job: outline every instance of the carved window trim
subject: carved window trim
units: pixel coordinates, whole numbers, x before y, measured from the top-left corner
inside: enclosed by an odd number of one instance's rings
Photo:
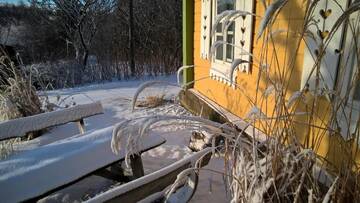
[[[216,17],[217,5],[217,0],[202,0],[201,31],[201,58],[209,60],[210,58],[211,60],[210,77],[216,80],[226,84],[230,85],[231,66],[233,59],[240,59],[245,60],[251,62],[251,56],[242,54],[243,51],[239,48],[234,47],[233,52],[233,56],[231,59],[226,56],[226,45],[220,45],[221,48],[223,48],[223,60],[216,59],[216,52],[214,56],[210,57],[210,52],[211,44],[216,42],[216,35],[211,37],[211,32],[213,25],[212,23],[215,22]],[[242,47],[242,49],[249,53],[253,52],[252,51],[253,31],[253,16],[248,15],[244,18],[240,17],[234,20],[235,26],[234,31],[230,31],[234,38],[234,42],[235,46]],[[235,9],[238,10],[247,11],[253,13],[255,0],[234,0],[235,4]],[[249,63],[244,63],[238,68],[241,72],[249,74],[251,70],[249,69],[251,68]],[[232,79],[233,82],[236,82],[236,77],[239,71],[236,71]],[[227,40],[226,37],[222,36],[224,41]],[[208,16],[212,16],[209,20]]]

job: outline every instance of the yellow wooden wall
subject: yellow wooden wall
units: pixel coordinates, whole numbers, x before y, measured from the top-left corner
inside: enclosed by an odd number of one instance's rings
[[[274,98],[269,98],[265,101],[260,101],[259,99],[266,86],[265,80],[259,80],[259,91],[256,90],[259,71],[259,67],[252,67],[251,74],[242,73],[238,73],[237,83],[244,89],[238,88],[234,89],[225,84],[216,81],[209,78],[210,62],[200,58],[201,8],[201,0],[194,0],[195,4],[194,9],[194,47],[195,83],[194,88],[229,111],[242,118],[244,118],[252,106],[248,98],[253,101],[263,109],[267,109],[266,113],[271,116],[273,114]],[[299,37],[295,35],[289,36],[280,34],[274,38],[274,44],[276,48],[277,58],[282,60],[275,61],[273,55],[272,47],[268,47],[269,52],[266,58],[267,63],[271,65],[270,77],[276,81],[275,75],[287,68],[294,71],[284,76],[289,83],[287,94],[288,97],[300,89],[301,78],[303,62],[304,46]],[[359,158],[359,154],[352,151],[355,144],[350,142],[346,142],[339,136],[333,136],[325,135],[322,130],[308,128],[300,124],[294,127],[297,131],[297,133],[304,146],[315,149],[317,153],[339,166],[350,157],[355,157]],[[305,6],[302,0],[289,1],[289,2],[277,18],[276,22],[273,26],[273,30],[282,29],[286,29],[293,33],[299,33],[302,29],[304,10]],[[259,26],[261,19],[257,17],[255,20],[253,50],[254,56],[261,59],[260,52],[264,49],[262,39],[256,40]],[[318,113],[319,117],[323,118],[327,118],[331,109],[325,97],[319,104]],[[261,2],[262,1],[256,0],[255,13],[259,16],[264,16],[265,10]],[[325,128],[327,124],[323,119],[318,119],[317,124]],[[300,122],[305,122],[308,117],[298,118]],[[300,42],[300,49],[296,51],[298,44]],[[313,146],[314,143],[321,143],[317,146]],[[266,132],[266,128],[261,130]],[[292,66],[293,64],[294,68],[288,68]],[[296,61],[292,60],[296,57]]]

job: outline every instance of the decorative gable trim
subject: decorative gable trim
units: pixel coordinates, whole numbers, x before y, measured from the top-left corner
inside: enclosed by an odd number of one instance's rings
[[[212,21],[211,10],[212,6],[211,5],[212,0],[201,0],[201,40],[200,38],[201,43],[200,45],[201,53],[200,57],[203,59],[209,59],[210,46],[211,38],[211,19]]]
[[[242,48],[244,50],[241,50],[235,51],[235,59],[241,59],[246,61],[251,62],[251,56],[242,54],[245,50],[248,54],[252,52],[253,38],[254,34],[253,25],[254,21],[254,17],[250,15],[244,17],[240,17],[238,21],[236,23],[237,28],[238,26],[237,32],[239,32],[239,36],[237,40],[236,44]],[[237,10],[247,11],[248,12],[253,13],[254,9],[254,1],[252,0],[238,0],[236,6]],[[250,67],[251,67],[250,63],[244,63],[240,65],[239,69],[241,72],[249,74],[251,72]]]

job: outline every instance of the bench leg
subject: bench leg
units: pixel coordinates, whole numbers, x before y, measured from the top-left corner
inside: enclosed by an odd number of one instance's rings
[[[80,133],[83,134],[85,133],[85,127],[84,120],[82,119],[78,121],[76,121],[76,122],[78,126]]]
[[[144,172],[143,165],[141,157],[141,155],[132,155],[130,159],[131,163],[132,173],[133,171],[133,176],[134,178],[138,178],[144,176]]]

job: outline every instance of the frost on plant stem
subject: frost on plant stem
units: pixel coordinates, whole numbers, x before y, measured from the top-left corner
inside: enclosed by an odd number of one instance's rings
[[[235,71],[239,66],[240,65],[244,63],[248,63],[250,62],[242,59],[234,59],[231,65],[230,72],[230,82],[232,85],[234,81],[233,80],[234,73]]]
[[[260,70],[265,72],[269,71],[270,65],[268,64],[261,64],[260,66]]]
[[[275,86],[273,85],[269,85],[271,86],[268,86],[266,90],[265,90],[263,94],[264,98],[268,98],[275,90]]]
[[[294,103],[301,97],[302,97],[302,93],[301,91],[297,91],[293,93],[289,99],[287,103],[287,107],[290,108],[291,108]]]
[[[180,80],[180,76],[184,70],[190,68],[194,68],[194,65],[188,65],[180,67],[177,71],[177,85],[183,88],[184,88],[185,84],[182,84]]]
[[[330,188],[328,190],[325,196],[326,197],[324,197],[322,202],[325,203],[331,202],[330,201],[331,195],[333,194],[335,187],[339,177],[337,177],[334,181]]]
[[[190,176],[195,174],[201,167],[201,163],[205,157],[213,151],[213,149],[211,148],[206,148],[194,154],[193,156],[195,156],[194,160],[190,160],[191,162],[191,166],[193,167],[184,170],[180,173],[178,174],[176,179],[175,181],[165,193],[166,193],[166,200],[169,200],[171,195],[175,193],[177,189],[181,187],[186,184],[189,180]],[[186,198],[190,198],[192,194],[196,188],[195,183],[194,183],[189,184],[189,185],[191,189],[190,191],[187,191]],[[200,158],[199,154],[201,154]]]
[[[260,24],[258,35],[257,39],[258,38],[259,39],[265,30],[268,25],[269,25],[271,21],[274,16],[275,13],[285,5],[288,1],[289,0],[275,0],[268,6],[265,12],[265,15],[262,20]]]
[[[248,15],[253,15],[255,14],[246,11],[236,10],[232,10],[229,12],[224,16],[222,17],[224,18],[222,26],[222,32],[225,33],[226,33],[228,29],[234,21],[235,19],[240,17],[244,17]],[[223,19],[220,19],[219,24],[220,22]],[[214,27],[215,29],[217,28],[215,27]],[[217,24],[216,25],[217,27]]]
[[[211,32],[211,36],[214,36],[216,32],[216,28],[222,19],[226,16],[230,14],[231,14],[232,11],[230,10],[226,10],[224,11],[218,15],[217,15],[214,23],[212,27],[213,28]]]
[[[246,119],[252,119],[250,120],[258,119],[262,119],[266,118],[266,116],[258,107],[254,106],[253,106],[247,114],[246,117]]]
[[[274,178],[272,178],[268,179],[265,183],[261,184],[258,188],[255,189],[255,195],[252,196],[251,202],[263,202],[264,200],[263,198],[265,193],[267,192],[272,185],[274,181]]]

